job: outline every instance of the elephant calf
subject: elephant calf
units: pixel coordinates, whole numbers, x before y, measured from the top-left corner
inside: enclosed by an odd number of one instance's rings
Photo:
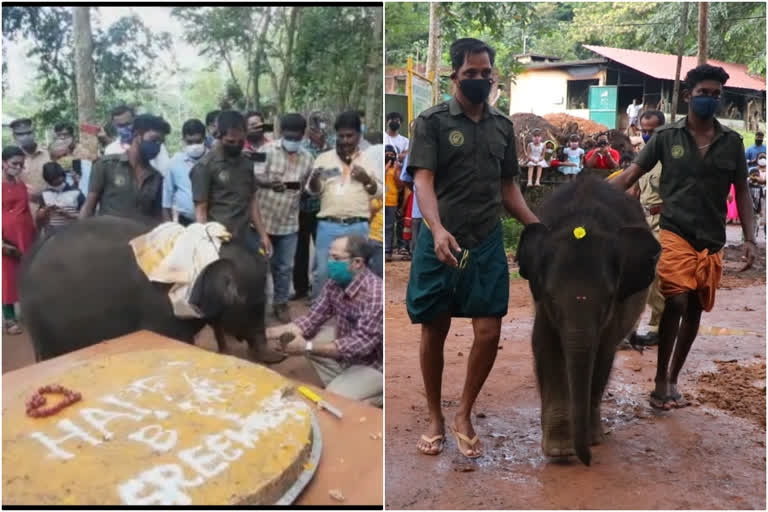
[[[182,319],[175,316],[168,294],[171,285],[151,282],[137,265],[129,240],[151,230],[152,226],[137,220],[105,216],[82,220],[58,232],[33,248],[21,264],[20,301],[26,324],[34,345],[38,362],[113,338],[145,329],[176,339],[192,343],[196,334],[207,324],[213,326],[220,352],[226,350],[225,333],[247,341],[254,359],[268,363],[277,362],[286,356],[267,348],[264,323],[266,258],[253,254],[235,241],[221,245],[220,259],[205,268],[193,287],[191,300],[202,312],[204,318]]]
[[[638,203],[612,185],[596,178],[585,178],[560,187],[540,209],[540,223],[527,225],[521,236],[517,254],[521,276],[528,280],[535,304],[535,317],[532,338],[535,367],[541,399],[542,447],[547,456],[566,456],[575,454],[583,464],[590,465],[590,444],[597,444],[602,436],[600,404],[609,376],[618,344],[631,330],[643,310],[661,248],[646,223],[642,209]]]

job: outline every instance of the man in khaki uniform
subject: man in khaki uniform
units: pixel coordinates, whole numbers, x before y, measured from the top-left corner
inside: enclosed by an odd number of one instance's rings
[[[419,204],[424,220],[413,257],[406,299],[408,313],[412,322],[421,324],[420,357],[430,422],[417,444],[418,451],[427,455],[438,455],[442,450],[445,432],[441,403],[441,387],[444,343],[453,317],[471,318],[475,334],[461,400],[451,427],[461,453],[470,459],[482,456],[483,449],[471,422],[473,405],[494,363],[498,348],[502,318],[508,310],[509,275],[500,220],[503,207],[526,225],[538,220],[525,203],[518,182],[519,169],[512,121],[501,112],[488,104],[495,51],[483,42],[471,37],[455,41],[450,49],[453,71],[451,76],[456,90],[453,98],[421,113],[415,123],[407,170],[414,178]]]
[[[658,241],[660,220],[663,203],[660,193],[660,184],[662,168],[661,162],[657,162],[653,169],[638,180],[637,186],[640,202],[646,215],[646,220]],[[652,311],[647,334],[639,336],[636,332],[639,320],[630,339],[632,345],[649,346],[658,345],[658,330],[664,307],[664,298],[659,289],[659,279],[657,274],[650,288],[647,302]],[[665,118],[662,112],[653,110],[644,112],[640,117],[639,121],[644,144],[648,142],[657,128],[665,124]]]
[[[659,241],[663,249],[657,267],[660,290],[666,300],[659,330],[658,360],[654,391],[650,395],[650,406],[667,410],[688,405],[677,387],[678,377],[698,332],[702,312],[713,310],[716,291],[722,275],[722,249],[726,241],[726,200],[732,183],[735,188],[737,205],[745,239],[745,270],[753,265],[757,250],[754,239],[752,205],[747,183],[746,162],[742,137],[715,119],[728,75],[723,68],[704,64],[689,71],[686,77],[683,98],[689,105],[687,115],[679,121],[659,128],[627,170],[612,181],[618,187],[625,191],[659,162],[664,166],[659,188],[664,205],[660,217]]]

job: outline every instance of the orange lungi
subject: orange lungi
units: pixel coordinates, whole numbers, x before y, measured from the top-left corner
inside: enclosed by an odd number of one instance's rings
[[[712,310],[715,300],[715,293],[722,276],[722,250],[710,255],[708,250],[696,251],[685,239],[670,231],[661,229],[659,235],[662,252],[657,267],[660,290],[665,297],[673,296],[691,291],[696,291],[702,308],[708,312]]]

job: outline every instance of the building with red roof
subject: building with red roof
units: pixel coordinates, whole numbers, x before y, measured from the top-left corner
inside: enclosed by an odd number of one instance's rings
[[[582,46],[595,54],[594,58],[572,61],[554,59],[526,61],[524,70],[510,83],[510,113],[529,112],[539,115],[561,112],[597,121],[612,128],[625,129],[628,124],[626,109],[633,99],[641,100],[646,109],[658,109],[670,114],[677,56],[673,55],[591,45]],[[753,130],[765,120],[766,77],[751,75],[745,65],[709,59],[708,64],[723,67],[730,76],[725,88],[718,119],[734,127]],[[684,56],[682,60],[681,81],[689,70],[697,66],[697,58]],[[678,115],[687,113],[687,104],[680,98],[678,102]]]

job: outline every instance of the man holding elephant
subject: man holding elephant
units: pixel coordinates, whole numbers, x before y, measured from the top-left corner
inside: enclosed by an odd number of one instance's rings
[[[523,200],[517,180],[519,171],[512,123],[503,113],[490,106],[487,101],[493,80],[491,76],[495,51],[483,42],[470,37],[453,42],[450,51],[453,70],[452,77],[456,92],[453,99],[426,110],[416,120],[407,171],[414,176],[419,204],[424,221],[413,258],[407,294],[407,309],[412,322],[422,324],[420,359],[431,423],[416,445],[422,454],[437,455],[443,450],[445,427],[441,407],[441,388],[444,343],[453,317],[472,317],[475,337],[469,358],[467,375],[460,404],[452,425],[459,449],[465,456],[473,458],[482,456],[482,448],[471,422],[472,407],[493,365],[497,353],[502,317],[506,314],[509,291],[509,275],[500,222],[501,205],[525,224],[538,221]]]
[[[689,71],[685,79],[684,99],[689,103],[688,115],[679,121],[659,128],[629,168],[614,180],[615,185],[626,190],[658,162],[662,163],[660,193],[664,206],[660,219],[660,240],[662,252],[657,269],[661,292],[666,300],[659,330],[659,347],[655,389],[651,394],[651,405],[656,408],[669,409],[687,405],[677,388],[677,379],[698,331],[702,311],[711,311],[714,305],[716,289],[722,275],[722,249],[725,243],[726,200],[731,183],[735,186],[738,211],[743,222],[746,269],[752,266],[756,252],[742,136],[717,121],[714,117],[728,74],[721,68],[705,64]]]

